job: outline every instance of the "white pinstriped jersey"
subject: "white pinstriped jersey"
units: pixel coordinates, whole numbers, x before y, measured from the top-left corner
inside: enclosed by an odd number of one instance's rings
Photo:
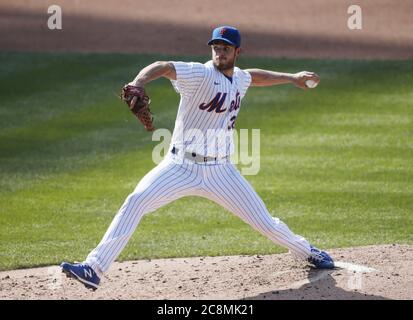
[[[176,80],[171,81],[175,89],[181,96],[180,102],[171,143],[171,147],[205,156],[222,157],[233,153],[233,130],[242,99],[251,83],[251,75],[235,66],[232,82],[214,67],[211,60],[204,64],[198,63],[173,62],[176,72]]]

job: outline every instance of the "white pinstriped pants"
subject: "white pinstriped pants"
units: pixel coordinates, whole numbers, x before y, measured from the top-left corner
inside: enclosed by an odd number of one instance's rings
[[[169,154],[161,163],[144,176],[135,189],[127,198],[115,217],[98,246],[89,254],[85,262],[98,272],[106,272],[112,263],[118,256],[126,245],[143,216],[173,201],[185,196],[201,196],[216,202],[239,217],[245,222],[274,242],[289,249],[294,256],[301,259],[306,259],[310,252],[310,245],[303,237],[293,234],[285,223],[270,215],[265,205],[249,183],[232,163],[216,164],[196,164],[184,159],[182,164],[182,159],[177,160],[174,155]]]

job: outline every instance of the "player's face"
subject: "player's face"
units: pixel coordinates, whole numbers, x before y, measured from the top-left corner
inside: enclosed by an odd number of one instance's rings
[[[240,49],[221,41],[213,43],[211,46],[212,50],[212,59],[214,64],[218,70],[223,71],[234,68],[235,62],[239,55]]]

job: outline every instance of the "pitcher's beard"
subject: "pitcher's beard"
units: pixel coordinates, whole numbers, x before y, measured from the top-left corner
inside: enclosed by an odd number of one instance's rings
[[[221,71],[224,71],[229,70],[233,68],[234,68],[234,63],[235,65],[234,61],[225,63],[221,63],[217,62],[214,61],[214,64],[217,69]]]

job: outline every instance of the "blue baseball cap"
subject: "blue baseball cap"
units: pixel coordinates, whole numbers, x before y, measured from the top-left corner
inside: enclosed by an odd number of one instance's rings
[[[214,41],[219,40],[221,40],[230,44],[236,47],[240,47],[241,43],[241,37],[240,33],[235,27],[227,26],[221,26],[216,28],[215,28],[212,33],[212,37],[210,41],[209,40],[208,45],[211,45]]]

